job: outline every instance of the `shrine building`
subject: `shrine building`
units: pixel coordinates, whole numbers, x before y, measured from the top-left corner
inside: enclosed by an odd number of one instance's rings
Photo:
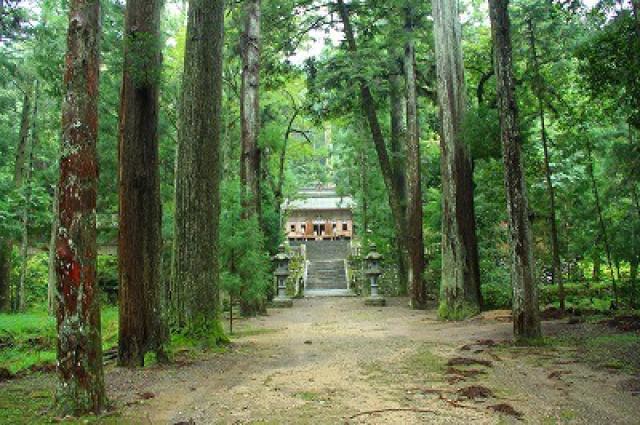
[[[281,210],[285,213],[285,231],[289,241],[328,240],[350,240],[353,235],[353,223],[352,210],[353,202],[351,197],[337,195],[335,188],[323,186],[303,189],[299,192],[299,199],[285,201]]]

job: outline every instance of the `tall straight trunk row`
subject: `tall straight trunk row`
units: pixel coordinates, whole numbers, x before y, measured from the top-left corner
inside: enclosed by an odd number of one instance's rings
[[[357,78],[360,91],[360,100],[372,137],[384,183],[388,193],[388,200],[392,215],[396,240],[404,245],[403,250],[407,247],[407,236],[410,230],[407,224],[407,217],[402,205],[400,194],[395,189],[393,167],[387,148],[378,117],[374,99],[367,81],[361,77]],[[338,10],[343,26],[348,49],[351,53],[355,54],[358,48],[346,5],[343,0],[338,0]],[[423,308],[426,297],[424,283],[421,275],[419,280],[413,280],[416,286],[411,288],[411,304],[413,308]]]
[[[479,312],[481,305],[480,278],[474,207],[472,165],[469,149],[463,138],[463,125],[466,107],[464,72],[458,4],[457,0],[433,0],[433,8],[439,107],[440,111],[440,138],[442,193],[442,274],[439,315],[445,319],[461,319]]]

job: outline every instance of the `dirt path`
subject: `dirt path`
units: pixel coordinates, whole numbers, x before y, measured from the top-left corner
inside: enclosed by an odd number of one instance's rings
[[[107,380],[111,397],[124,407],[123,419],[131,423],[174,424],[260,423],[323,424],[347,423],[396,424],[430,423],[479,424],[520,423],[517,413],[525,423],[637,424],[640,413],[638,399],[621,387],[626,375],[596,370],[570,360],[572,353],[554,349],[521,349],[486,346],[509,338],[512,325],[494,320],[473,320],[462,323],[437,322],[434,312],[410,311],[403,299],[393,299],[386,308],[365,308],[358,298],[297,299],[293,309],[271,310],[270,315],[242,322],[238,337],[229,351],[184,364],[133,371],[114,369],[109,372]],[[459,357],[483,360],[485,364],[447,366],[447,362]],[[555,322],[545,326],[548,333],[568,325]],[[458,392],[466,389],[469,397],[484,396],[474,400]]]

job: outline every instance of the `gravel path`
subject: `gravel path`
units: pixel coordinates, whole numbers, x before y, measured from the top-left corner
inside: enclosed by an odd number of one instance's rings
[[[524,349],[492,345],[509,339],[512,324],[488,317],[457,323],[437,322],[434,311],[411,311],[405,299],[391,299],[388,308],[364,307],[361,298],[315,298],[295,301],[292,309],[271,309],[268,316],[240,321],[238,334],[229,350],[169,366],[146,368],[142,372],[109,367],[107,382],[111,399],[123,407],[123,420],[128,423],[181,424],[255,423],[260,424],[325,424],[348,423],[393,424],[497,424],[522,423],[639,424],[640,402],[622,386],[628,375],[596,370],[574,361],[571,352],[552,348]],[[552,333],[570,325],[554,322],[545,324],[545,332]]]

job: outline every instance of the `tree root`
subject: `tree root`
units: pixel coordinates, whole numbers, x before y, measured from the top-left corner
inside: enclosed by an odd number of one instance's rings
[[[391,412],[405,411],[419,413],[432,413],[438,416],[438,413],[432,410],[425,409],[411,408],[386,408],[384,409],[380,409],[368,411],[360,412],[349,417],[349,419],[355,419],[356,417],[374,414],[378,413]]]

